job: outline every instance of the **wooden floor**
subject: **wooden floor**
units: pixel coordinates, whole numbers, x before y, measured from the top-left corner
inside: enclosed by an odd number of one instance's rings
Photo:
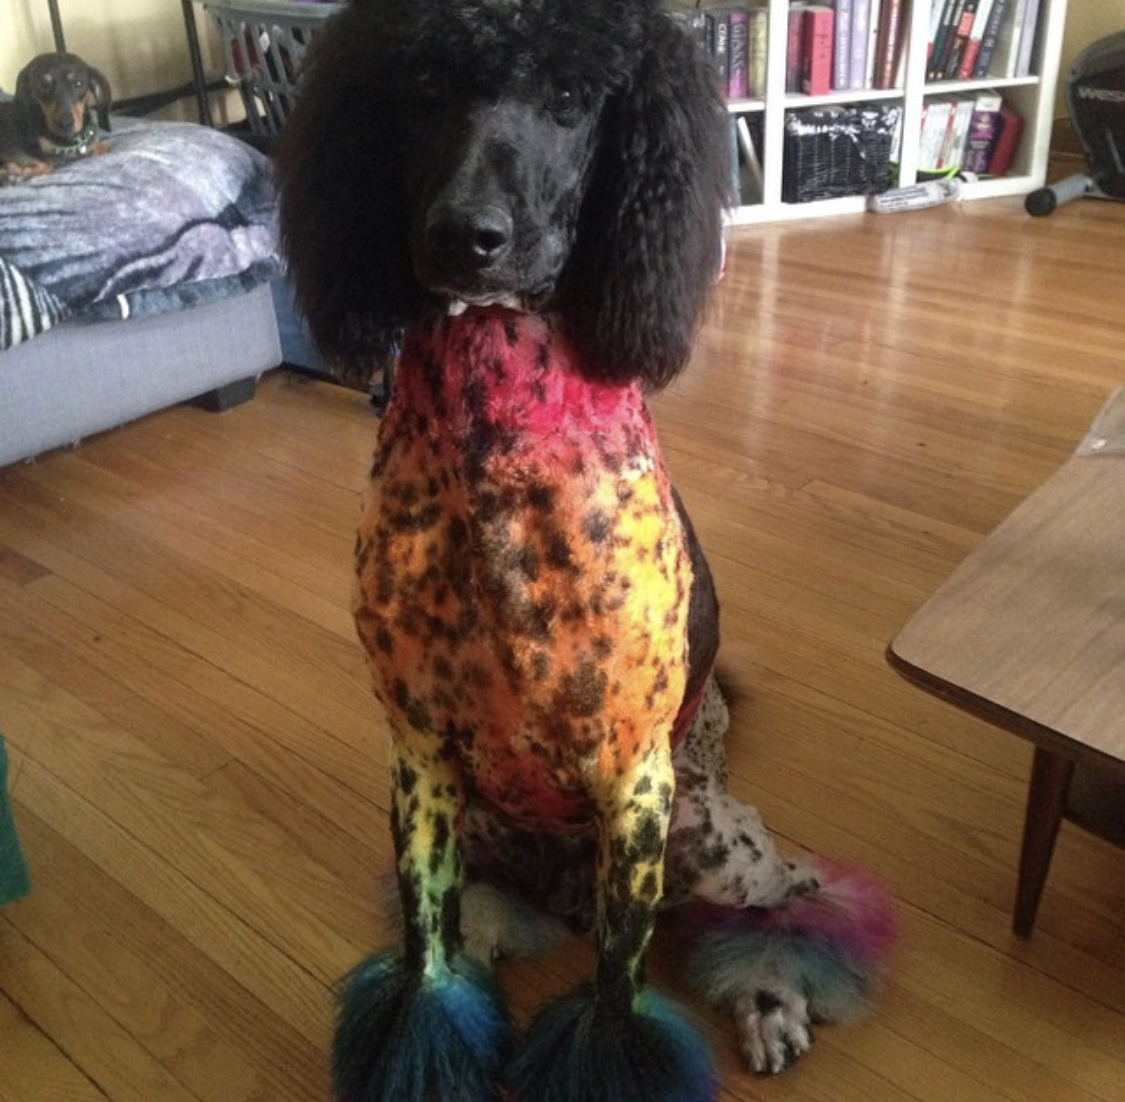
[[[884,663],[884,646],[926,597],[1003,516],[1068,457],[1113,387],[1125,380],[1125,206],[1085,200],[1039,221],[1008,200],[742,231],[689,375],[653,403],[669,462],[707,548],[724,598],[727,669],[741,688],[732,735],[733,783],[787,843],[869,866],[890,884],[900,903],[903,935],[883,1002],[864,1025],[821,1028],[812,1054],[786,1077],[756,1080],[741,1068],[726,1020],[699,1010],[722,1068],[724,1099],[781,1102],[1120,1102],[1125,1096],[1125,854],[1065,826],[1034,937],[1023,943],[1009,932],[1029,748],[957,712],[901,682]],[[0,726],[9,741],[16,813],[36,881],[32,896],[0,913],[0,1100],[18,1102],[326,1102],[331,982],[382,939],[374,879],[388,859],[385,739],[347,613],[352,525],[376,421],[356,394],[274,373],[253,403],[222,416],[179,408],[0,474]],[[502,977],[521,1015],[589,967],[589,948],[571,944],[543,962],[505,967]],[[658,945],[653,971],[666,988],[685,994]]]

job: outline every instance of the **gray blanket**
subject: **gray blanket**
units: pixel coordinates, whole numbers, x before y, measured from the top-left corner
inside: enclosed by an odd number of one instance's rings
[[[228,135],[194,125],[157,123],[136,127],[106,136],[109,154],[65,162],[54,174],[0,189],[0,351],[31,338],[68,319],[123,318],[181,308],[234,294],[280,274],[276,229],[276,204],[268,159]]]

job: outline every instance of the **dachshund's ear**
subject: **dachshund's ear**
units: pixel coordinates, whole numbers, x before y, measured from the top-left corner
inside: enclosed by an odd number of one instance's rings
[[[408,328],[422,307],[424,293],[413,278],[408,246],[408,207],[402,175],[402,96],[395,82],[402,65],[391,57],[369,5],[351,5],[322,29],[306,55],[295,108],[284,128],[275,160],[280,189],[280,230],[299,309],[306,317],[313,337],[327,361],[356,380],[389,355],[402,328]]]
[[[666,16],[656,15],[629,85],[605,104],[593,177],[583,203],[576,243],[560,294],[564,323],[595,374],[619,378],[638,378],[651,389],[667,384],[686,363],[705,304],[720,269],[722,214],[731,197],[730,126],[713,67],[691,39]]]
[[[104,131],[110,131],[110,124],[109,113],[112,102],[112,92],[110,84],[105,75],[95,68],[87,67],[87,74],[91,92],[87,98],[87,104],[96,108],[99,127]]]
[[[20,71],[17,77],[16,86],[14,95],[17,100],[28,101],[34,100],[31,83],[31,66],[30,64]]]

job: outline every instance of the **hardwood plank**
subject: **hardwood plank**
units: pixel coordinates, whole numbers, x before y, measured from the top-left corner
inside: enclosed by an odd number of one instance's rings
[[[37,871],[34,893],[9,913],[10,922],[40,954],[53,962],[175,1078],[198,1097],[223,1102],[250,1102],[263,1098],[304,1102],[329,1096],[325,1050],[295,1032],[172,925],[157,916],[26,808],[22,817],[25,844]],[[25,986],[35,978],[31,973],[17,981]]]
[[[98,1088],[90,1097],[104,1096],[116,1102],[149,1102],[154,1096],[172,1102],[197,1102],[197,1097],[146,1052],[141,1043],[84,993],[78,985],[7,920],[0,917],[0,958],[5,959],[4,992],[66,1056],[69,1061]],[[33,1086],[25,1098],[35,1098]]]
[[[106,1102],[107,1096],[62,1053],[56,1044],[25,1016],[22,1011],[0,990],[0,1073],[0,1102]]]

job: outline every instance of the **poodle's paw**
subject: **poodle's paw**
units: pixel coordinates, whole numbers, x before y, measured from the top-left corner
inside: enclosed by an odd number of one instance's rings
[[[813,1040],[807,1000],[798,993],[761,989],[750,995],[741,996],[734,1001],[733,1010],[742,1053],[753,1070],[761,1074],[777,1074],[788,1069],[811,1048]]]
[[[500,992],[487,968],[462,956],[428,974],[410,967],[396,954],[385,953],[367,958],[344,979],[339,995],[339,1010],[332,1060],[336,1102],[499,1102],[502,1074],[512,1043],[511,1025]]]
[[[620,1014],[603,1010],[588,990],[548,1003],[532,1021],[506,1079],[516,1098],[530,1102],[715,1102],[719,1091],[707,1043],[675,1005],[648,989],[642,989],[631,1008]]]
[[[536,909],[491,885],[474,880],[464,887],[462,895],[462,931],[465,954],[491,966],[499,958],[521,959],[542,956],[549,952],[568,935],[565,925],[551,916]]]

